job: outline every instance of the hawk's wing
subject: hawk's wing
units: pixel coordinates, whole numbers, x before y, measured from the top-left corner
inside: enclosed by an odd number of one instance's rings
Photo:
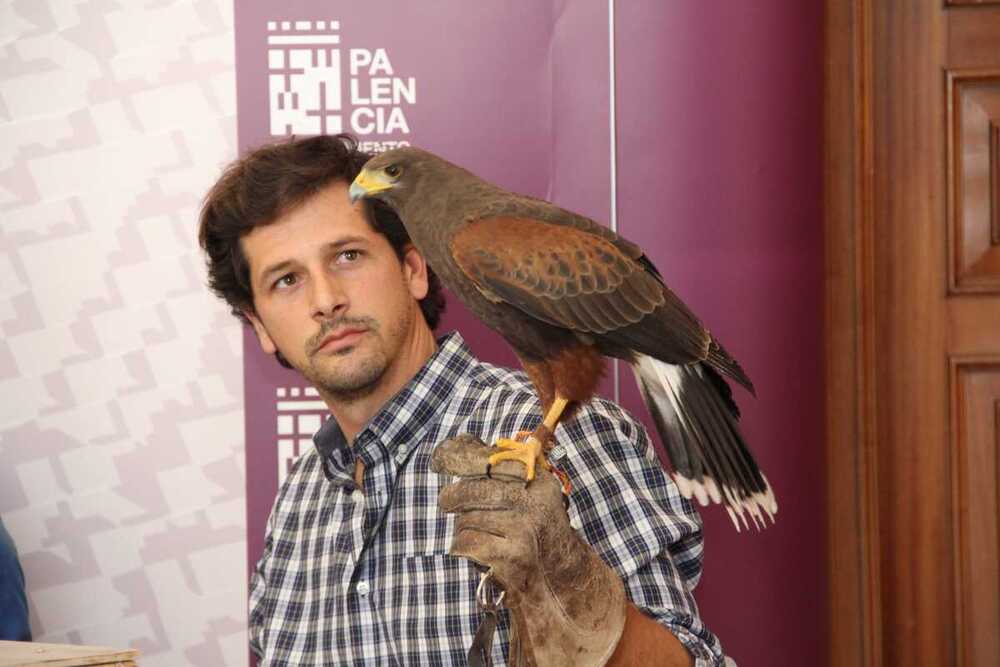
[[[657,333],[657,346],[662,346],[669,357],[682,361],[704,360],[708,354],[711,336],[684,303],[669,291],[656,276],[604,238],[573,227],[523,218],[496,217],[468,222],[452,238],[450,249],[455,260],[486,298],[507,303],[544,322],[585,334],[607,335],[617,343],[627,345],[632,337],[649,338],[638,330],[653,328]],[[632,327],[641,321],[643,327]]]

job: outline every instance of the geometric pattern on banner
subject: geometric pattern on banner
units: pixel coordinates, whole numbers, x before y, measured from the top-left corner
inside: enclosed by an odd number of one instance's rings
[[[314,387],[276,387],[278,470],[279,487],[284,481],[298,457],[313,445],[312,437],[330,415],[329,410]]]
[[[414,76],[397,76],[387,48],[341,47],[341,22],[336,20],[268,20],[266,38],[269,126],[271,136],[335,134],[346,131],[357,135],[362,150],[373,153],[409,144],[410,126],[406,111],[416,103],[417,82]]]

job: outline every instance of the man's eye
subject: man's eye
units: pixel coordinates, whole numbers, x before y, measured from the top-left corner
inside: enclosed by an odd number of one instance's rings
[[[360,250],[353,249],[349,249],[351,250],[346,250],[340,253],[339,258],[344,261],[349,262],[353,262],[360,258],[361,254]]]
[[[272,286],[277,289],[283,289],[288,288],[296,284],[297,280],[295,274],[286,274],[277,279]]]

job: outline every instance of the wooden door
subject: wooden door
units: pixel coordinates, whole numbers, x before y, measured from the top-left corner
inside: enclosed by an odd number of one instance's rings
[[[832,665],[1000,665],[1000,295],[1000,1],[948,0],[827,0],[827,210],[828,421],[831,659]]]

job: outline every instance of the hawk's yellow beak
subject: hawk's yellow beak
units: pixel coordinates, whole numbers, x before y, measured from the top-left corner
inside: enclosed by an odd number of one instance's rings
[[[351,203],[354,204],[360,199],[375,193],[386,190],[391,188],[393,184],[385,179],[384,175],[380,172],[370,172],[366,169],[362,169],[349,188],[349,195]]]

